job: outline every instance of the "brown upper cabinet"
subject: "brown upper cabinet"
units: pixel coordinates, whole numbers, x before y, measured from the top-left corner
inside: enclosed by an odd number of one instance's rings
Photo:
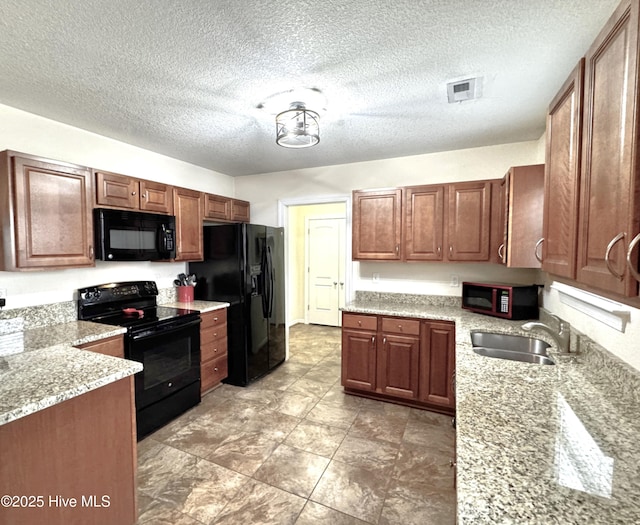
[[[213,194],[204,194],[204,220],[213,220],[229,222],[250,222],[250,206],[249,202],[222,196]]]
[[[442,185],[431,185],[427,186],[405,187],[405,259],[409,261],[442,261],[443,257],[442,251],[444,244],[444,211],[446,187]]]
[[[530,268],[541,268],[540,249],[543,242],[542,236],[544,197],[544,164],[536,165],[512,167],[503,178],[502,185],[502,208],[500,213],[502,226],[502,243],[498,249],[498,253],[502,263],[509,267]]]
[[[177,187],[173,187],[173,207],[176,220],[176,261],[199,261],[203,260],[203,200],[201,192]]]
[[[169,185],[135,178],[123,175],[101,171],[95,171],[96,183],[96,202],[99,207],[111,207],[138,210],[155,213],[172,214],[173,210],[172,193],[172,187]]]
[[[582,132],[584,59],[581,59],[550,104],[547,117],[543,236],[542,253],[542,269],[547,272],[574,280],[576,274],[576,258],[578,231],[578,219]]]
[[[0,222],[2,226],[2,241],[0,245],[0,269],[8,271],[81,267],[94,266],[92,206],[93,200],[93,186],[90,168],[10,151],[2,151],[0,155]]]
[[[447,261],[489,261],[489,253],[491,225],[491,181],[478,181],[452,184],[448,185],[447,245]]]
[[[402,240],[401,234],[402,214],[402,192],[400,188],[385,190],[359,190],[353,192],[353,250],[352,259],[357,260],[402,260],[401,250]]]
[[[488,261],[491,226],[491,181],[475,181],[452,184],[415,186],[385,190],[359,190],[353,192],[353,260],[455,261]]]
[[[582,168],[580,185],[581,199],[579,221],[577,280],[581,283],[619,294],[630,296],[638,296],[638,250],[634,248],[639,239],[640,225],[640,165],[637,124],[640,118],[638,72],[638,2],[626,0],[618,7],[586,54],[584,91],[585,103],[583,123]]]

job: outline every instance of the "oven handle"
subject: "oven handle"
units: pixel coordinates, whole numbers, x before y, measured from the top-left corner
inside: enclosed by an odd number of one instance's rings
[[[172,323],[148,328],[136,333],[136,331],[130,335],[130,338],[135,341],[144,338],[157,336],[161,334],[164,335],[189,328],[198,326],[201,322],[201,318],[199,316],[197,319],[186,322]]]

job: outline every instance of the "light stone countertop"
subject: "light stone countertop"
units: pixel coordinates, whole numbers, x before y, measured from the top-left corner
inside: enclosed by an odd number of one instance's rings
[[[134,374],[142,370],[142,363],[104,355],[73,347],[126,333],[125,328],[84,321],[76,321],[22,330],[22,324],[13,319],[0,321],[0,368],[0,425],[7,423]],[[230,303],[209,301],[196,301],[188,303],[168,302],[161,306],[197,310],[202,313],[228,307]]]
[[[190,302],[171,302],[163,303],[161,306],[195,310],[199,311],[201,313],[206,313],[212,311],[229,307],[231,303],[212,301],[195,300]]]
[[[73,347],[124,333],[124,328],[81,321],[74,321],[0,336],[0,425],[7,423],[134,374],[142,369],[142,365],[136,362],[104,355]]]
[[[522,321],[507,321],[465,311],[459,307],[396,303],[385,301],[359,301],[348,304],[344,311],[454,321],[456,325],[456,411],[457,513],[458,524],[621,524],[640,523],[640,373],[583,336],[580,340],[581,353],[577,359],[557,360],[554,366],[530,364],[480,356],[472,351],[469,332],[473,330],[497,332],[538,337],[552,344],[551,355],[555,352],[555,344],[544,331],[525,332],[520,329]]]

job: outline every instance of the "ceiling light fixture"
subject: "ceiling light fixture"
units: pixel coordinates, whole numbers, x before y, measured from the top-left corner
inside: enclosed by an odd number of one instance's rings
[[[288,110],[279,113],[276,117],[276,143],[282,147],[293,148],[301,148],[310,147],[318,144],[320,140],[319,131],[319,115],[314,111],[306,109],[305,104],[301,102],[293,102]]]

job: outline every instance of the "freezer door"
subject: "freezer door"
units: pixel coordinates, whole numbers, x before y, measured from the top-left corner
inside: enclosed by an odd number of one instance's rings
[[[284,270],[284,229],[267,227],[266,240],[267,278],[266,276],[268,294],[266,300],[269,329],[269,370],[283,362],[285,358],[286,346],[285,295]]]

